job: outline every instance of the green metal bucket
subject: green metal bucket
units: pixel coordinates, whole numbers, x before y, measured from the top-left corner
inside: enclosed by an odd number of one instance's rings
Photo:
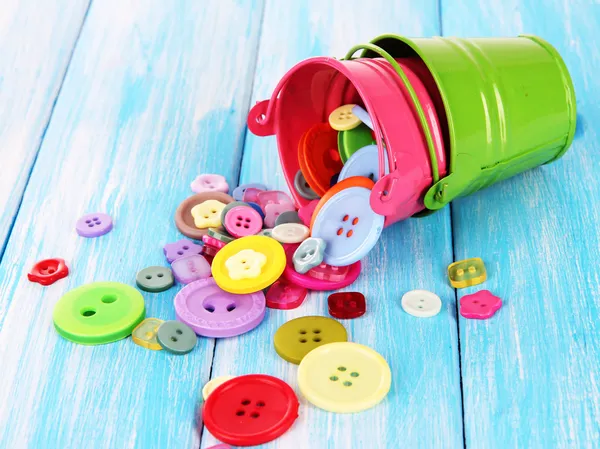
[[[457,197],[467,195],[496,182],[543,164],[551,162],[562,156],[571,144],[576,130],[576,105],[574,88],[566,66],[557,51],[547,42],[536,36],[522,36],[515,38],[482,38],[468,39],[436,37],[410,39],[395,35],[384,35],[372,40],[373,44],[385,50],[395,58],[417,56],[422,59],[433,77],[442,100],[447,123],[446,147],[449,151],[450,167],[448,175],[433,185],[425,195],[425,206],[431,210],[439,209]],[[366,49],[361,57],[380,57],[377,53]]]

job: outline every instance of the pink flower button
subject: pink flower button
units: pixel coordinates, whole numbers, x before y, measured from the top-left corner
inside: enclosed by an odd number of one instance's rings
[[[482,290],[474,294],[466,295],[460,299],[460,313],[463,317],[473,319],[486,319],[492,317],[495,313],[502,305],[502,300],[487,290]]]
[[[259,193],[265,191],[257,187],[250,187],[243,191],[242,201],[247,202],[247,203],[252,202],[257,203],[258,201],[258,195]]]
[[[238,238],[257,234],[262,229],[263,221],[259,213],[251,207],[243,206],[237,206],[230,209],[226,214],[224,218],[224,226],[231,236]]]
[[[288,211],[293,211],[296,209],[292,203],[283,203],[279,204],[271,203],[266,205],[263,209],[265,212],[265,218],[264,223],[266,227],[271,228],[275,227],[275,222],[278,216],[282,213]]]
[[[293,202],[291,198],[284,192],[280,191],[262,191],[257,194],[257,202],[262,209],[266,212],[266,206],[270,204],[289,204],[293,206]]]
[[[224,177],[220,175],[212,174],[201,174],[191,183],[191,187],[192,191],[196,193],[211,192],[219,192],[228,193],[229,189],[228,183]]]
[[[305,206],[301,207],[298,211],[298,215],[301,220],[305,225],[310,227],[310,223],[315,209],[319,202],[319,200],[314,200],[310,202]]]

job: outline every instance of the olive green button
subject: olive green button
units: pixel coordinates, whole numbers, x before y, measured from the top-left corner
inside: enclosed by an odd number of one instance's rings
[[[68,292],[58,301],[54,308],[53,319],[56,330],[64,338],[79,344],[94,345],[113,342],[129,336],[133,330],[145,317],[145,305],[141,293],[131,286],[114,282],[96,282],[79,287]]]
[[[157,335],[158,342],[162,347],[164,349],[171,353],[180,355],[188,353],[195,347],[197,340],[195,332],[188,326],[181,322],[173,320],[165,322],[158,328]]]
[[[375,144],[370,128],[363,124],[351,130],[338,132],[338,148],[342,162],[344,163],[358,150],[368,145]]]
[[[282,325],[276,332],[274,336],[274,343],[275,349],[279,356],[285,360],[298,365],[304,357],[311,351],[320,346],[330,343],[347,341],[347,333],[343,325],[337,321],[330,318],[318,316],[308,316],[291,320]]]
[[[227,231],[222,228],[209,228],[208,231],[208,235],[212,237],[225,243],[229,243],[236,239],[230,235]]]
[[[169,268],[158,266],[151,266],[139,271],[136,277],[136,283],[140,289],[150,292],[161,292],[166,290],[173,286],[174,280],[172,272]]]

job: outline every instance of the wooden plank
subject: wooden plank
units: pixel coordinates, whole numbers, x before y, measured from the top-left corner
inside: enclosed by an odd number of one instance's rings
[[[0,179],[0,258],[16,214],[55,101],[60,88],[89,4],[88,0],[67,1],[59,0],[40,2],[17,0],[2,1],[0,12],[0,106],[0,157],[2,164]]]
[[[479,256],[487,263],[490,278],[483,286],[459,291],[459,297],[483,287],[504,298],[503,309],[490,321],[460,320],[466,439],[467,448],[597,448],[600,444],[600,355],[596,342],[599,336],[600,280],[597,267],[600,263],[600,209],[600,182],[597,175],[598,135],[593,125],[600,120],[597,105],[600,99],[596,79],[600,65],[597,31],[600,24],[600,7],[589,2],[566,2],[551,0],[541,5],[534,0],[481,2],[463,0],[443,3],[443,34],[466,36],[512,36],[522,33],[539,35],[555,46],[566,62],[574,82],[579,112],[588,124],[585,133],[559,161],[524,174],[454,203],[453,218],[456,259]]]
[[[180,239],[172,218],[178,203],[191,194],[189,183],[200,172],[221,172],[234,185],[239,169],[246,112],[249,103],[262,8],[261,2],[217,0],[202,2],[127,1],[114,0],[93,2],[44,141],[0,269],[0,358],[2,365],[0,388],[0,410],[0,447],[111,448],[198,448],[199,439],[194,420],[198,391],[208,378],[213,352],[213,339],[200,339],[194,352],[183,357],[143,349],[128,339],[110,345],[87,347],[69,343],[57,335],[52,324],[52,307],[66,291],[88,282],[108,280],[134,284],[136,272],[146,266],[167,264],[162,253],[163,244]],[[66,258],[72,275],[47,288],[27,282],[25,274],[35,261],[52,256]],[[103,210],[114,217],[115,230],[99,239],[78,238],[73,227],[82,213]],[[173,298],[177,289],[158,294],[144,294],[148,316],[174,320]]]
[[[309,315],[327,315],[326,294],[311,293],[301,308],[290,311],[269,310],[264,321],[256,330],[237,338],[217,340],[212,376],[263,373],[274,375],[285,380],[296,390],[301,402],[299,417],[291,429],[280,438],[261,447],[270,448],[381,448],[388,447],[463,448],[460,385],[454,293],[444,279],[445,266],[452,261],[449,215],[446,211],[424,219],[412,219],[385,230],[380,242],[365,261],[363,273],[354,285],[346,289],[360,291],[367,295],[368,315],[356,320],[343,321],[351,340],[375,348],[389,361],[393,374],[392,389],[386,400],[375,408],[357,415],[343,415],[324,412],[311,405],[300,395],[296,380],[297,367],[280,359],[273,349],[273,336],[278,327],[292,318]],[[266,8],[252,102],[269,98],[275,85],[288,68],[306,57],[317,55],[343,57],[349,48],[385,32],[400,32],[410,35],[430,35],[439,33],[436,1],[364,2],[352,0],[334,4],[315,0],[307,2],[269,2]],[[262,182],[273,188],[287,189],[280,166],[274,137],[260,138],[247,133],[240,182]],[[424,288],[437,292],[444,302],[443,310],[436,318],[422,319],[409,316],[399,307],[402,293],[415,288]],[[217,441],[204,431],[202,447],[209,447]]]

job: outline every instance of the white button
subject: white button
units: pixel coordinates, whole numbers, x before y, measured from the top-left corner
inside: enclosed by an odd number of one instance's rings
[[[436,315],[440,312],[442,304],[441,300],[437,294],[424,290],[413,290],[403,295],[401,302],[402,307],[405,312],[413,316],[426,318],[427,317],[432,317]]]
[[[224,376],[217,377],[213,379],[206,383],[202,390],[202,396],[205,401],[211,393],[219,386],[224,383],[234,378],[235,377],[226,375]]]
[[[304,225],[296,223],[286,223],[275,226],[272,231],[271,237],[280,242],[290,244],[295,243],[299,243],[303,241],[308,238],[310,232],[309,228]]]

